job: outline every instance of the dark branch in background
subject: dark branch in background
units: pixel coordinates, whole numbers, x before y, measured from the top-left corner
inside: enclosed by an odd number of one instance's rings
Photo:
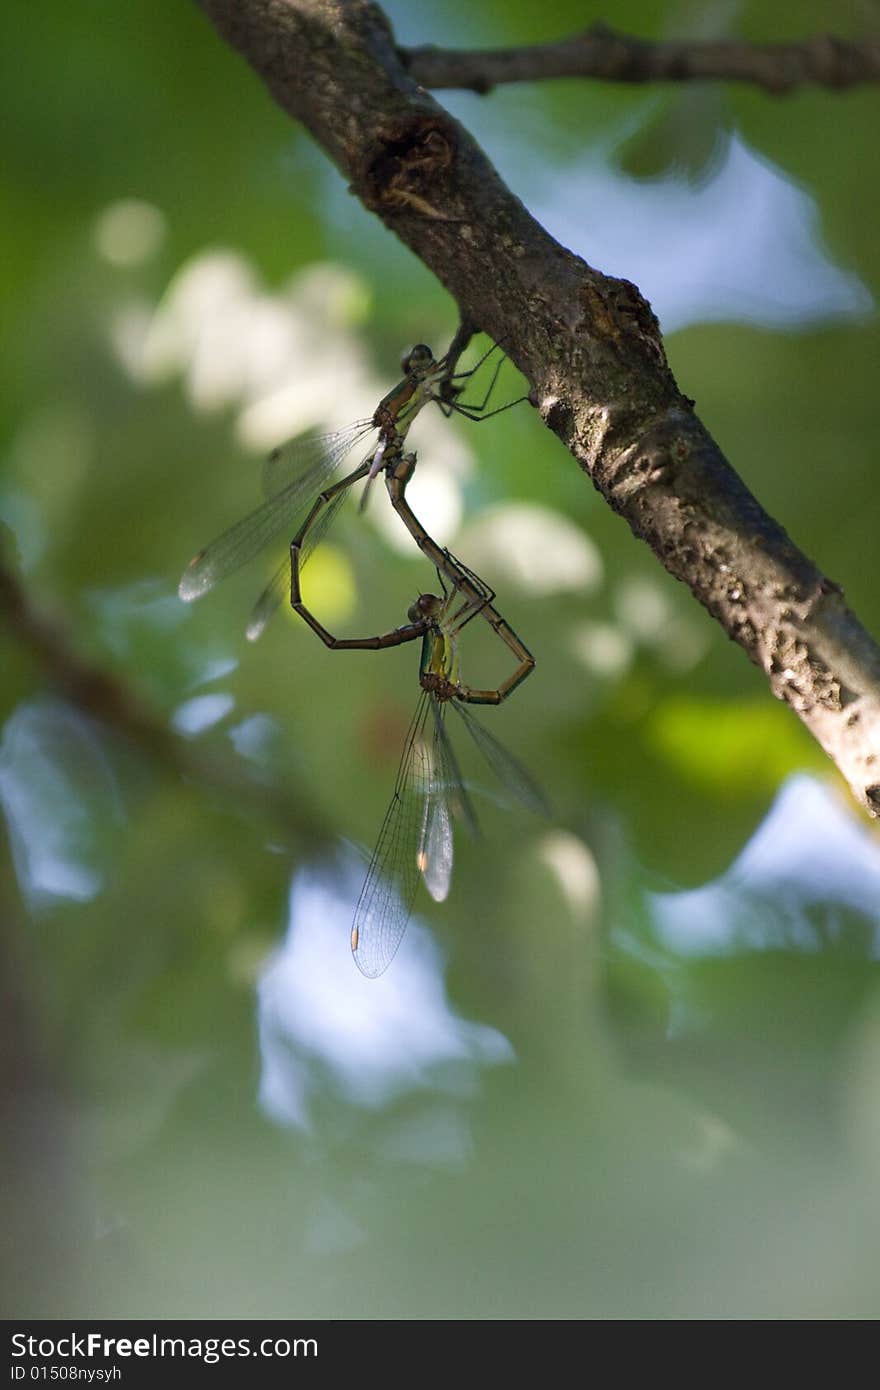
[[[327,844],[328,836],[312,816],[305,817],[299,802],[268,782],[235,757],[225,757],[194,747],[190,741],[170,731],[123,681],[80,656],[61,627],[34,606],[19,578],[0,556],[0,621],[4,620],[19,643],[31,654],[57,689],[83,713],[118,733],[173,775],[194,781],[223,795],[224,805],[249,805],[301,842]]]
[[[581,33],[552,43],[518,48],[466,51],[427,46],[400,50],[400,58],[413,78],[425,88],[465,88],[484,95],[500,84],[561,78],[585,78],[628,83],[714,81],[750,82],[777,96],[809,83],[839,89],[880,81],[880,40],[864,39],[856,41],[821,34],[796,42],[754,43],[731,39],[688,41],[647,41],[620,33],[599,22]]]
[[[31,962],[26,917],[18,892],[6,824],[0,815],[0,1134],[0,1218],[7,1248],[27,1252],[27,1258],[11,1264],[0,1278],[0,1296],[6,1309],[27,1309],[29,1316],[62,1317],[66,1311],[58,1286],[73,1274],[76,1243],[75,1194],[70,1177],[74,1170],[72,1098],[57,1075],[41,1035],[40,1016],[36,1008],[38,975]]]
[[[880,650],[845,605],[840,588],[826,578],[749,493],[678,388],[668,366],[656,318],[634,284],[603,275],[553,240],[510,192],[465,129],[423,90],[403,66],[385,15],[368,0],[198,0],[221,34],[251,62],[281,107],[305,125],[350,183],[351,191],[411,248],[450,291],[467,323],[478,325],[504,348],[532,385],[531,400],[608,501],[764,672],[774,695],[788,702],[839,768],[860,802],[875,814],[880,810]]]

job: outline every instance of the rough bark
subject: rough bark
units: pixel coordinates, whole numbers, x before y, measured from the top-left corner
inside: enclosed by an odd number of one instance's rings
[[[611,505],[766,674],[773,694],[787,701],[835,763],[864,807],[880,815],[880,651],[845,604],[840,586],[827,579],[762,508],[728,463],[672,377],[654,313],[633,283],[603,275],[554,241],[510,192],[465,129],[417,85],[402,62],[386,17],[370,0],[198,0],[218,31],[257,71],[280,106],[309,130],[350,183],[352,192],[421,258],[455,298],[464,318],[498,340],[527,378],[542,416]]]

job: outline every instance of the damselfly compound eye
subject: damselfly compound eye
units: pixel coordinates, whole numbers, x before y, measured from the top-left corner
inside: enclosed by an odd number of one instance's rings
[[[428,345],[421,343],[415,345],[409,352],[404,354],[401,360],[403,374],[408,375],[412,372],[430,366],[434,360],[433,351]]]
[[[435,617],[441,613],[445,605],[443,599],[433,594],[421,594],[410,607],[407,615],[410,622],[414,623],[422,619]]]

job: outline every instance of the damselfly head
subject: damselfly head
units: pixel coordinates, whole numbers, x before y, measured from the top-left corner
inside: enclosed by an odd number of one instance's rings
[[[424,343],[419,343],[401,357],[401,366],[403,374],[407,376],[414,372],[418,372],[432,365],[434,361],[434,355],[432,349]]]
[[[430,594],[421,594],[410,607],[407,614],[409,622],[414,623],[424,620],[430,620],[438,618],[444,609],[445,601],[436,595]]]

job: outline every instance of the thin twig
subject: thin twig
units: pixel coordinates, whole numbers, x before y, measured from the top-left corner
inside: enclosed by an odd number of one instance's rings
[[[627,83],[717,81],[750,83],[774,95],[788,94],[807,83],[839,90],[880,81],[880,40],[869,38],[854,40],[826,34],[815,35],[799,41],[754,43],[735,39],[717,39],[686,41],[646,41],[598,23],[583,32],[552,43],[524,47],[487,50],[451,50],[430,45],[400,50],[401,59],[414,79],[428,89],[457,88],[484,94],[501,84],[559,78],[584,78]]]

